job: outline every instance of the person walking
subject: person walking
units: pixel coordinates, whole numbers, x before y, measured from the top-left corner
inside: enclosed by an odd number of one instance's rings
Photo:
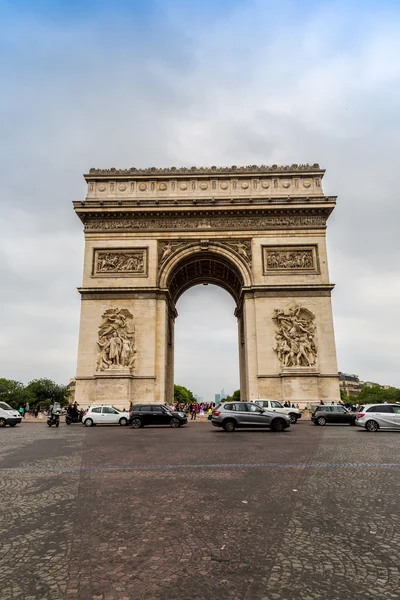
[[[25,415],[25,410],[23,406],[20,406],[19,411],[19,412],[22,418],[23,417],[24,419]]]
[[[191,420],[196,420],[197,416],[197,412],[198,408],[196,403],[193,403],[192,406],[192,413]]]

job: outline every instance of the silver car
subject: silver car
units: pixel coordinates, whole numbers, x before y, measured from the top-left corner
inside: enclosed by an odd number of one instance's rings
[[[282,413],[268,411],[252,402],[227,402],[217,406],[213,411],[212,416],[212,425],[223,428],[226,432],[232,432],[237,428],[243,427],[252,428],[268,427],[273,431],[283,431],[291,426],[290,417]]]
[[[380,429],[385,430],[400,430],[400,404],[369,404],[359,408],[356,417],[355,424],[360,427],[364,427],[367,431],[376,432]]]

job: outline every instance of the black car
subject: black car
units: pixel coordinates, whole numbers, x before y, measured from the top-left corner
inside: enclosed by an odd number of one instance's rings
[[[174,428],[187,424],[187,415],[183,412],[170,410],[169,408],[164,405],[158,404],[139,404],[133,406],[130,416],[129,421],[133,428],[139,428],[148,425],[168,425]]]
[[[354,427],[357,413],[351,412],[342,406],[340,405],[322,405],[317,407],[313,412],[311,418],[315,425],[326,425],[326,423],[335,423],[348,424]]]

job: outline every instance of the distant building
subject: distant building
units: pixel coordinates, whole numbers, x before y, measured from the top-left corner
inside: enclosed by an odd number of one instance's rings
[[[361,384],[358,376],[354,374],[348,374],[339,372],[339,386],[341,391],[342,389],[346,396],[359,396],[361,389]]]
[[[222,400],[226,398],[228,394],[225,392],[224,388],[223,388],[220,393],[220,399]]]
[[[358,376],[354,374],[348,374],[339,372],[339,384],[340,388],[347,396],[351,396],[355,397],[359,395],[361,391],[364,387],[378,387],[382,389],[391,389],[391,386],[386,385],[382,385],[378,383],[369,381],[360,381]]]
[[[215,403],[217,403],[215,404],[220,403],[221,399],[221,395],[218,393],[216,393],[215,396]]]
[[[366,382],[361,382],[359,383],[363,386],[361,387],[374,387],[387,388],[387,386],[383,386],[378,383],[373,382],[369,381],[364,381]]]

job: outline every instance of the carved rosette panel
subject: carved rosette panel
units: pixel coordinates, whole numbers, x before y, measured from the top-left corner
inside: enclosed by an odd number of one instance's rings
[[[294,273],[303,274],[317,274],[320,272],[319,267],[318,250],[316,245],[302,246],[293,245],[291,246],[263,246],[263,274],[268,275]]]
[[[295,368],[304,367],[313,367],[316,363],[317,355],[316,334],[316,330],[314,322],[315,316],[312,312],[294,302],[284,309],[275,309],[273,320],[278,329],[275,336],[276,344],[275,351],[282,366]]]
[[[246,229],[255,230],[297,228],[325,228],[327,215],[323,214],[317,215],[298,215],[276,216],[250,215],[246,216],[238,215],[211,216],[207,217],[196,216],[183,218],[166,216],[162,218],[152,217],[122,218],[117,219],[109,218],[86,218],[85,223],[85,231],[119,231],[124,230],[128,231],[141,230],[209,230],[216,229],[241,230]]]
[[[148,277],[148,252],[147,248],[137,248],[125,249],[94,249],[92,276],[103,277],[117,276],[120,277]]]
[[[133,323],[133,316],[128,309],[110,308],[102,316],[102,322],[99,328],[97,347],[98,345],[97,371],[101,372],[113,370],[121,370],[133,373],[135,366],[136,357],[135,338],[135,327]]]

